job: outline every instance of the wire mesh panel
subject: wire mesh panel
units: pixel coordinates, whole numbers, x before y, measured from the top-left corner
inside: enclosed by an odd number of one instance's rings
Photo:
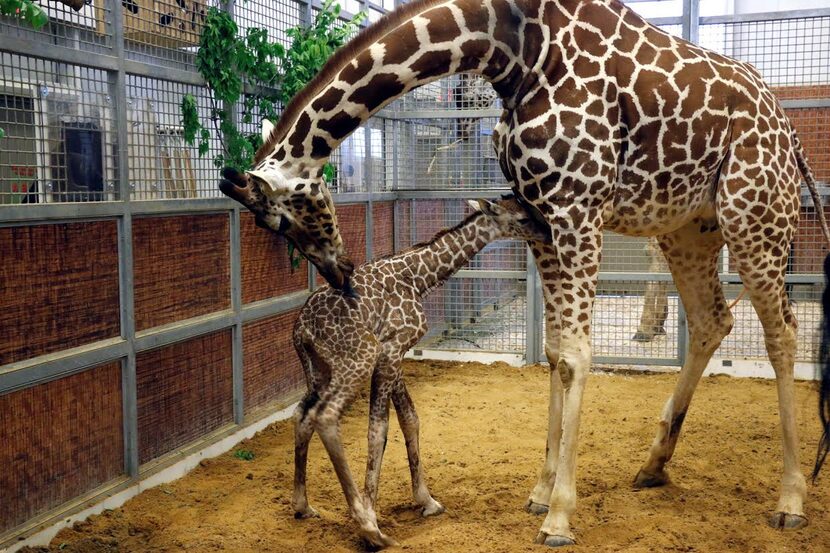
[[[619,281],[604,281],[599,284],[595,301],[591,332],[592,333],[593,356],[617,359],[624,363],[626,359],[654,359],[673,360],[678,358],[678,326],[680,303],[679,298],[671,283],[667,281],[643,282]]]
[[[0,125],[4,132],[0,154],[0,204],[20,204],[115,200],[115,139],[114,108],[107,77],[104,71],[2,52],[0,59]]]
[[[526,245],[520,241],[501,240],[488,244],[464,267],[468,272],[450,279],[444,286],[429,295],[424,303],[430,329],[420,346],[431,349],[470,350],[523,353],[525,345],[525,279],[506,272],[516,271],[523,275],[526,267]],[[411,245],[429,241],[442,229],[457,225],[471,210],[465,200],[412,200],[398,203],[396,210],[397,249],[401,250]],[[489,274],[485,277],[483,271],[496,272],[496,278]],[[481,271],[483,276],[476,276],[475,271]]]
[[[80,0],[58,0],[54,2],[38,3],[48,17],[48,23],[36,30],[29,23],[16,18],[0,16],[0,34],[10,37],[45,42],[61,47],[86,51],[107,52],[113,47],[112,10],[110,1],[97,0],[93,3]]]
[[[238,2],[234,4],[234,19],[237,23],[241,37],[245,36],[249,28],[265,28],[268,32],[268,37],[281,43],[285,46],[289,46],[289,39],[286,33],[288,29],[301,25],[303,14],[307,3],[294,0],[285,0],[277,2],[264,0],[250,0],[245,2]]]
[[[402,121],[399,127],[401,134],[394,137],[402,151],[409,153],[398,158],[399,170],[396,187],[401,190],[470,189],[506,188],[507,183],[502,173],[492,145],[492,134],[497,118],[465,118],[417,119]]]
[[[787,286],[791,308],[798,322],[798,335],[796,357],[797,361],[812,362],[817,358],[822,316],[821,305],[822,284],[793,284]],[[732,331],[723,341],[714,357],[760,359],[767,359],[767,353],[765,347],[763,328],[749,299],[743,299],[732,310],[735,321]]]
[[[125,52],[128,59],[163,65],[174,66],[179,69],[195,70],[195,55],[206,18],[210,9],[219,6],[218,0],[124,0],[122,6]]]
[[[700,45],[750,63],[760,71],[769,85],[775,88],[779,98],[811,98],[830,97],[830,16],[700,25]]]
[[[524,279],[497,278],[455,278],[450,279],[443,287],[429,295],[424,303],[429,329],[427,334],[417,347],[442,350],[465,350],[516,353],[524,353],[526,336],[526,291]]]
[[[157,79],[128,75],[127,80],[128,112],[128,152],[130,187],[134,199],[148,200],[157,199],[222,197],[217,185],[219,172],[213,161],[222,151],[218,130],[210,128],[211,100],[206,89]],[[182,99],[188,93],[196,99],[200,117],[212,133],[208,151],[201,156],[197,147],[186,144],[184,139],[181,110]]]

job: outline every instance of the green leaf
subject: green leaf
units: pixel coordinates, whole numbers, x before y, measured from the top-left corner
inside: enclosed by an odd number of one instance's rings
[[[184,135],[184,139],[187,144],[193,145],[195,141],[197,133],[203,133],[204,130],[199,121],[197,103],[195,97],[191,94],[185,94],[182,99],[181,107],[182,119],[182,124]]]
[[[5,132],[3,128],[0,128],[0,138],[4,138],[6,136]]]
[[[334,165],[330,163],[326,163],[323,168],[323,177],[326,183],[330,184],[334,181],[335,175],[335,169]]]

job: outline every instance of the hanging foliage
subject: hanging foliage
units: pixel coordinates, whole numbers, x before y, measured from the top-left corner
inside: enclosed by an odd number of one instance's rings
[[[287,50],[280,44],[269,40],[268,30],[261,28],[249,28],[243,37],[239,37],[239,29],[229,14],[215,8],[210,9],[205,21],[195,65],[209,87],[211,104],[209,114],[214,130],[222,143],[223,151],[214,157],[216,167],[230,166],[242,170],[249,169],[254,155],[262,142],[260,133],[242,133],[237,122],[250,125],[255,114],[275,122],[279,117],[278,104],[284,105],[315,76],[326,61],[357,29],[366,14],[362,12],[341,26],[337,26],[341,7],[332,0],[327,0],[310,27],[293,27],[286,32],[292,43]],[[191,145],[198,145],[200,156],[208,154],[211,131],[200,121],[196,99],[188,94],[183,99],[181,109],[185,140]],[[328,180],[333,177],[334,167],[327,167],[324,173]],[[238,118],[231,112],[241,106],[241,112]]]

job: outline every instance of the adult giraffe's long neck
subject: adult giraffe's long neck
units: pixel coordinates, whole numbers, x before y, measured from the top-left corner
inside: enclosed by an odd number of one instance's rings
[[[416,246],[396,256],[402,260],[411,274],[411,281],[418,295],[422,296],[442,284],[465,265],[490,242],[502,237],[502,233],[495,223],[481,212],[476,212],[454,227],[440,232],[430,241]]]
[[[490,81],[508,106],[537,80],[531,76],[532,69],[542,62],[549,41],[547,26],[540,24],[545,2],[526,0],[415,0],[375,23],[333,56],[311,83],[288,106],[270,137],[256,155],[255,165],[272,157],[284,168],[299,172],[321,171],[332,150],[368,118],[390,102],[416,87],[446,76],[463,72],[480,74]]]

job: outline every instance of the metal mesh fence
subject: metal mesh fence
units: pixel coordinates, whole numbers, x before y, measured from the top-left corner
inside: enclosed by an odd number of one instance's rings
[[[123,0],[122,5],[125,54],[128,59],[162,65],[172,66],[178,69],[194,70],[195,55],[204,23],[210,9],[220,7],[218,0]],[[102,3],[107,0],[97,0]]]
[[[49,22],[38,30],[33,29],[28,23],[12,18],[0,16],[0,34],[15,38],[36,41],[47,41],[52,45],[86,51],[107,52],[113,48],[112,14],[111,5],[103,0],[96,0],[95,2],[83,3],[78,10],[72,8],[58,1],[39,4],[49,17]]]
[[[728,56],[750,63],[760,71],[769,85],[775,88],[779,99],[828,97],[830,90],[830,16],[790,19],[700,25],[700,44]]]
[[[105,71],[24,56],[2,53],[0,59],[0,123],[5,135],[0,153],[0,204],[29,204],[55,202],[101,201],[115,199],[115,148],[114,105]]]
[[[215,181],[217,173],[213,160],[222,150],[218,131],[211,128],[210,148],[204,156],[200,156],[197,148],[185,144],[181,122],[181,102],[185,94],[192,94],[196,99],[202,121],[210,121],[211,101],[206,89],[157,79],[127,75],[128,112],[128,150],[130,189],[133,198],[142,200],[161,199],[221,197]]]

